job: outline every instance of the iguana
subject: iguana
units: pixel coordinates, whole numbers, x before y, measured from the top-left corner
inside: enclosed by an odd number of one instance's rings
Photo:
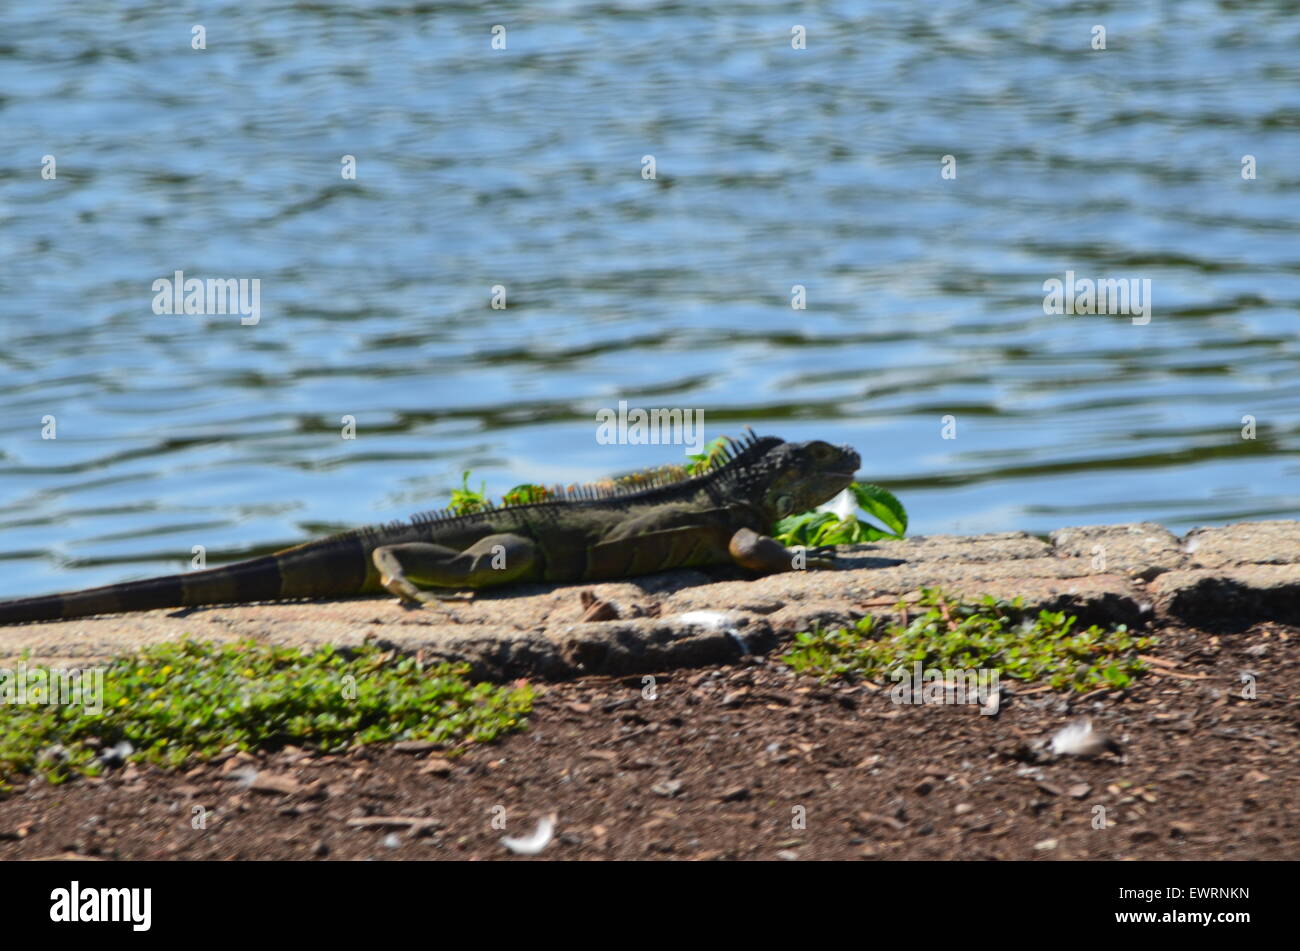
[[[672,466],[620,481],[555,491],[556,498],[459,514],[445,510],[417,515],[410,520],[352,530],[270,554],[214,568],[72,592],[0,602],[0,625],[163,608],[392,593],[408,606],[468,597],[463,591],[520,582],[587,582],[628,577],[676,568],[734,563],[761,574],[798,568],[794,553],[765,534],[778,519],[825,503],[850,484],[861,461],[854,449],[818,441],[792,443],[751,434],[730,442],[699,475]],[[826,568],[831,561],[826,548],[805,552],[805,565]]]

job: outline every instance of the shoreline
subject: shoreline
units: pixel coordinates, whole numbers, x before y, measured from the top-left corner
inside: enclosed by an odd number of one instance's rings
[[[1078,615],[1081,623],[1175,623],[1222,633],[1240,631],[1259,621],[1300,625],[1300,521],[1275,521],[1196,529],[1179,538],[1155,523],[1062,528],[1045,539],[1022,532],[967,536],[937,535],[839,548],[835,568],[747,579],[738,569],[678,570],[623,581],[569,585],[524,585],[483,594],[469,602],[406,611],[389,598],[215,606],[0,627],[0,666],[13,666],[29,651],[28,665],[87,666],[148,645],[184,637],[228,641],[247,638],[295,647],[356,646],[367,640],[427,659],[468,662],[475,677],[500,681],[523,676],[553,681],[592,675],[618,676],[733,662],[748,654],[763,655],[801,630],[847,624],[868,613],[890,612],[896,602],[930,586],[963,596],[1021,597],[1030,609],[1065,610]]]

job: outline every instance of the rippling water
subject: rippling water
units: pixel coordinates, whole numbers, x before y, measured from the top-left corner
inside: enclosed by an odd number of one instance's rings
[[[742,430],[853,443],[864,455],[864,476],[896,489],[917,531],[1046,530],[1063,525],[1153,518],[1175,526],[1300,515],[1300,13],[1292,3],[821,3],[541,2],[529,4],[357,3],[221,4],[194,18],[166,3],[8,2],[0,14],[0,596],[70,588],[179,569],[201,543],[214,561],[443,504],[467,467],[496,493],[522,481],[575,481],[678,459],[680,447],[597,445],[594,411],[617,405],[703,408],[709,436]],[[152,282],[179,270],[190,276],[261,280],[261,318],[154,315]],[[1045,316],[1043,283],[1070,270],[1082,277],[1150,279],[1152,318]],[[190,49],[194,23],[207,28],[207,50]],[[807,27],[807,50],[791,49],[792,25]],[[342,416],[356,417],[358,439],[340,439]],[[1107,27],[1107,49],[1091,50],[1093,25]],[[491,49],[492,25],[506,26],[506,50]],[[794,284],[807,287],[807,309],[791,309]],[[491,309],[493,285],[506,287],[507,309]],[[340,176],[342,156],[356,156],[356,180]],[[1257,179],[1242,179],[1242,156],[1255,156]],[[956,158],[956,179],[941,177],[942,156]],[[57,178],[41,178],[44,155],[55,156]],[[57,439],[42,439],[43,417],[56,418]],[[655,156],[657,179],[642,178],[644,155]],[[1256,439],[1242,439],[1243,416],[1255,418]]]

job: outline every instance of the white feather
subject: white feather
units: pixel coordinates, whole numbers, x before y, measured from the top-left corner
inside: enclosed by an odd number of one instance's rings
[[[683,613],[677,616],[678,620],[686,624],[717,630],[730,625],[732,618],[729,613],[715,610],[697,610]]]
[[[505,837],[501,839],[502,844],[513,853],[524,855],[536,855],[543,851],[553,839],[555,824],[558,817],[553,813],[539,820],[536,830],[530,835],[519,837]]]
[[[1106,750],[1110,744],[1110,739],[1104,734],[1094,730],[1090,720],[1083,720],[1066,726],[1051,738],[1050,748],[1053,755],[1095,756]]]

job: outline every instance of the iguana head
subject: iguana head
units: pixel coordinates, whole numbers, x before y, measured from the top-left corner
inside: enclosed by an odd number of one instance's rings
[[[849,446],[835,446],[819,440],[796,443],[784,442],[775,437],[762,437],[751,443],[745,454],[752,454],[753,461],[737,468],[738,489],[773,522],[792,514],[808,511],[829,500],[851,484],[861,461],[858,453]]]

